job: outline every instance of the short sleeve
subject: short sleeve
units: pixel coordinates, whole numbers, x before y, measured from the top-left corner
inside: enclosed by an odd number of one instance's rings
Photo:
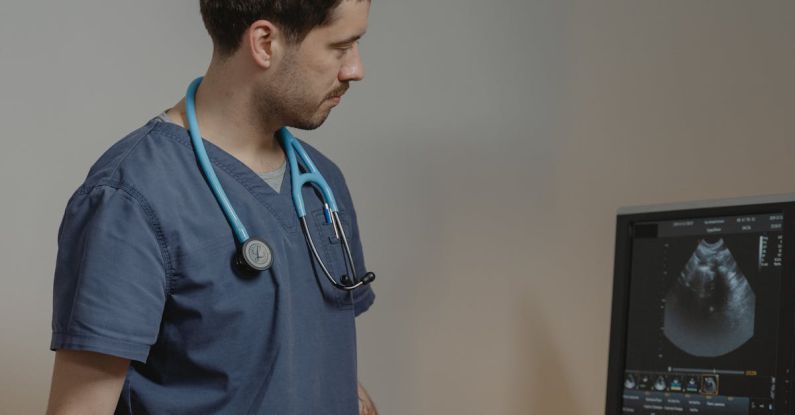
[[[144,362],[158,335],[167,291],[166,267],[157,232],[159,228],[151,212],[138,193],[121,187],[103,185],[87,189],[82,188],[75,193],[67,205],[58,237],[58,250],[54,280],[51,350],[66,349],[91,351]]]

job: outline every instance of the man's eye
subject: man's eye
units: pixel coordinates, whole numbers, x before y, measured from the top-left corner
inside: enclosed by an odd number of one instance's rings
[[[358,40],[352,42],[340,44],[338,47],[338,49],[345,50],[353,49],[354,45],[358,45],[360,41]]]

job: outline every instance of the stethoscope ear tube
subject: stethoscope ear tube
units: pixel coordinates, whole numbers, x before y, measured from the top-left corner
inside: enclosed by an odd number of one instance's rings
[[[310,183],[316,186],[320,191],[324,199],[324,203],[327,207],[327,211],[334,212],[338,211],[337,204],[330,187],[299,141],[286,128],[282,128],[277,131],[278,138],[282,141],[284,150],[286,154],[291,173],[292,196],[298,217],[306,217],[306,210],[301,192],[304,185]],[[307,170],[301,174],[298,163],[298,158]],[[331,220],[327,214],[327,221]]]
[[[350,291],[372,282],[375,278],[375,274],[371,272],[366,273],[359,281],[354,280],[347,274],[343,275],[338,282],[334,279],[319,254],[317,250],[307,224],[306,220],[303,216],[300,220],[307,243],[315,259],[326,277],[333,286],[341,290]],[[336,219],[332,221],[342,242],[343,257],[346,264],[346,269],[349,269],[355,277],[356,271],[352,258],[349,244],[341,225],[336,211],[331,214]]]

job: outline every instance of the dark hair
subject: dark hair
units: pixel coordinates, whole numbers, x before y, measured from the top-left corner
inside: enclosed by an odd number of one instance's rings
[[[200,10],[206,28],[221,55],[228,55],[234,53],[239,47],[244,33],[252,23],[258,20],[267,20],[277,25],[286,35],[290,42],[301,42],[313,28],[328,23],[333,10],[340,4],[342,0],[200,0]]]

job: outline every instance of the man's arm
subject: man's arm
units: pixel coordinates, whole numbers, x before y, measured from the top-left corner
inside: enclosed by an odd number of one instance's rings
[[[111,414],[115,411],[130,361],[122,358],[86,351],[58,350],[56,354],[53,372],[47,415],[59,415],[82,414],[100,415]]]
[[[360,415],[378,415],[377,410],[369,395],[360,382],[358,385],[359,412]]]

